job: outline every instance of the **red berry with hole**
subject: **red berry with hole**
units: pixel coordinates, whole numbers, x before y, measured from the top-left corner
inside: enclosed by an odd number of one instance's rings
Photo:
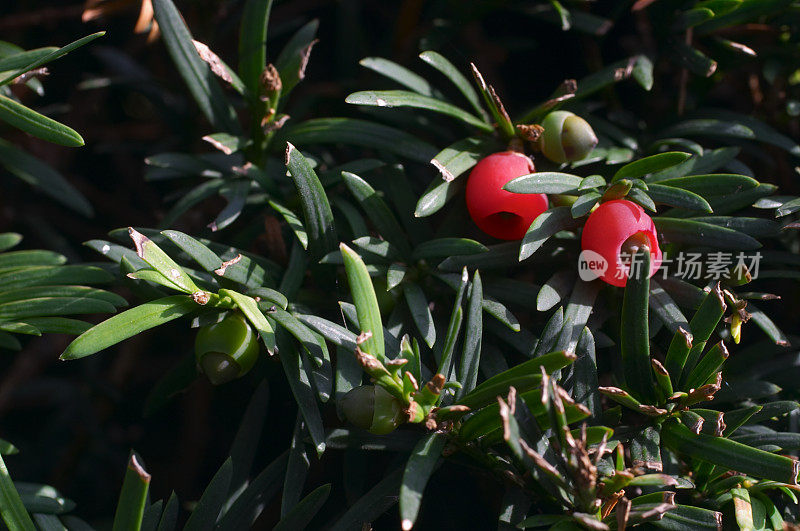
[[[628,200],[621,199],[606,202],[599,205],[590,215],[584,226],[581,243],[585,261],[587,257],[587,250],[596,253],[603,258],[607,266],[604,272],[601,267],[595,270],[596,275],[609,284],[623,288],[627,281],[631,257],[642,247],[646,246],[650,252],[651,264],[649,276],[653,276],[660,266],[662,259],[662,254],[658,244],[657,231],[652,219],[647,215],[642,207]],[[597,258],[590,255],[591,259]]]
[[[482,231],[496,238],[507,240],[517,240],[522,238],[533,221],[548,208],[548,200],[545,194],[516,194],[503,190],[503,186],[516,177],[533,173],[535,169],[532,160],[523,154],[511,150],[490,155],[479,161],[470,174],[466,186],[466,203],[471,218]]]

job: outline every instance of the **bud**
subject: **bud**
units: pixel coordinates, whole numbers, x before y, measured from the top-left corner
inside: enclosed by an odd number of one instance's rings
[[[563,163],[576,161],[586,158],[598,143],[598,139],[590,125],[582,118],[568,111],[555,111],[548,114],[541,124],[545,129],[539,140],[541,150],[548,159],[558,163]]]
[[[739,344],[741,340],[741,328],[743,321],[738,313],[734,312],[731,317],[730,324],[730,330],[731,336],[735,344]]]
[[[271,97],[282,90],[282,82],[278,71],[274,65],[270,63],[265,68],[260,77],[260,82],[266,99],[272,98]]]
[[[516,126],[518,136],[529,142],[536,142],[540,138],[542,133],[545,129],[540,125],[536,124],[530,125],[520,124]]]
[[[354,425],[375,434],[381,435],[389,433],[402,423],[404,407],[402,403],[380,386],[370,385],[363,385],[350,390],[342,399],[341,408],[345,418]]]
[[[625,198],[628,194],[633,186],[633,182],[627,179],[621,179],[621,180],[609,186],[603,194],[601,201],[611,201]]]
[[[252,368],[257,360],[259,351],[258,338],[242,315],[237,313],[226,317],[220,322],[199,328],[195,342],[195,357],[197,365],[199,371],[205,373],[213,385],[221,385],[244,375]]]

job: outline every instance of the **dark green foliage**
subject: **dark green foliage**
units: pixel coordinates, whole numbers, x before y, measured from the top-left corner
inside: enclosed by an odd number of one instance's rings
[[[144,160],[148,189],[166,190],[170,209],[138,228],[119,228],[84,244],[106,261],[67,266],[66,253],[15,248],[22,236],[0,233],[0,349],[23,351],[28,337],[60,332],[78,336],[61,353],[67,371],[89,366],[79,391],[57,396],[77,408],[129,407],[127,395],[98,376],[101,364],[111,364],[133,386],[149,388],[143,413],[152,421],[171,416],[179,400],[206,413],[208,404],[224,404],[224,422],[192,421],[220,440],[195,458],[190,498],[178,486],[168,499],[151,501],[170,478],[163,466],[147,467],[135,452],[118,478],[118,504],[103,513],[115,529],[274,529],[453,526],[480,510],[502,529],[739,528],[776,529],[797,521],[798,461],[786,455],[799,449],[797,360],[771,290],[796,305],[798,198],[792,195],[797,156],[797,6],[787,0],[646,1],[603,6],[575,1],[456,4],[433,1],[415,15],[402,6],[394,33],[398,50],[420,36],[418,62],[369,56],[360,61],[377,88],[365,90],[361,79],[336,80],[350,94],[325,103],[314,71],[361,34],[359,3],[339,2],[337,22],[285,18],[288,4],[253,0],[231,4],[212,15],[208,5],[152,0],[172,73],[181,78],[201,120],[184,130],[185,144],[168,137]],[[633,201],[652,215],[665,268],[649,278],[650,252],[633,253],[638,268],[623,289],[582,277],[578,265],[584,224],[598,204],[615,199]],[[521,241],[499,242],[476,230],[464,206],[463,193],[471,168],[485,156],[507,149],[532,155],[537,170],[503,185],[510,194],[548,194],[549,208],[532,223]],[[20,88],[41,92],[37,69],[102,35],[96,32],[63,48],[24,49],[0,41],[0,121],[59,146],[83,146],[80,134],[30,107]],[[253,371],[211,392],[183,339],[235,313],[243,317],[264,345]],[[89,529],[76,515],[85,510],[52,487],[12,479],[5,465],[18,448],[1,440],[0,511],[8,529]],[[0,140],[0,166],[86,217],[98,209],[52,166],[17,146],[17,139]],[[585,118],[599,141],[586,158],[560,165],[542,154],[541,126],[555,109]],[[498,22],[505,28],[494,46],[511,56],[534,48],[523,63],[492,64],[488,38],[472,64],[458,47],[462,32]],[[726,85],[748,72],[755,112],[728,103]],[[233,44],[196,42],[220,20],[239,33]],[[588,71],[550,56],[579,40]],[[173,442],[141,438],[136,449],[155,457]],[[135,378],[135,365],[156,364],[157,383]],[[482,503],[442,504],[476,486]],[[679,270],[688,254],[702,265],[693,276]],[[81,467],[71,464],[53,476],[62,482]],[[138,347],[143,337],[156,337],[152,354]],[[334,23],[338,39],[316,41]],[[101,431],[114,424],[105,419],[85,429]],[[742,26],[765,34],[753,39]],[[620,55],[634,43],[637,55]]]

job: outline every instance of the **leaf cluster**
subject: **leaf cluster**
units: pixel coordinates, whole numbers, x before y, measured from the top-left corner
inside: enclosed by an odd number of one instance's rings
[[[521,528],[610,529],[641,525],[677,529],[720,528],[724,520],[746,528],[780,529],[797,518],[798,460],[785,454],[800,449],[800,435],[785,420],[800,411],[784,352],[791,340],[757,304],[777,297],[754,289],[761,278],[797,279],[796,219],[800,198],[774,195],[777,187],[759,180],[743,155],[771,145],[788,157],[800,156],[800,145],[765,122],[726,110],[703,109],[656,129],[620,117],[599,98],[633,79],[637,90],[652,91],[662,58],[705,78],[718,68],[706,46],[747,53],[748,47],[724,37],[723,30],[793,9],[786,1],[706,0],[665,8],[666,2],[635,1],[633,8],[667,20],[657,37],[673,51],[627,57],[578,80],[566,80],[517,117],[473,63],[466,74],[440,52],[428,48],[418,55],[446,87],[386,58],[366,57],[360,65],[380,75],[392,88],[351,93],[346,100],[369,118],[319,117],[293,122],[291,92],[304,78],[318,29],[316,20],[301,26],[273,61],[266,48],[271,1],[245,1],[235,69],[193,37],[172,0],[153,0],[154,13],[171,58],[210,127],[205,153],[163,153],[147,157],[147,179],[176,183],[178,199],[157,228],[121,228],[85,244],[111,263],[68,267],[63,256],[45,251],[9,251],[21,237],[0,234],[0,347],[20,350],[17,334],[68,333],[79,335],[60,356],[67,361],[95,355],[130,337],[179,319],[196,328],[239,311],[259,334],[267,358],[277,357],[297,410],[289,448],[262,470],[251,475],[270,398],[263,372],[229,453],[189,515],[185,528],[241,529],[253,525],[269,501],[282,490],[279,529],[303,529],[320,516],[338,485],[306,486],[323,453],[391,451],[399,454],[382,479],[331,515],[334,530],[371,523],[398,502],[402,529],[411,529],[422,512],[425,488],[443,462],[487,473],[504,493],[501,522]],[[741,257],[731,268],[693,280],[674,274],[633,275],[623,290],[580,279],[577,268],[582,226],[597,204],[624,197],[651,213],[667,260],[686,252]],[[507,183],[507,192],[550,195],[550,208],[533,222],[521,242],[492,242],[469,227],[460,196],[470,170],[481,158],[504,148],[533,154],[538,171]],[[19,77],[93,39],[94,34],[64,48],[24,51],[1,47],[0,119],[47,140],[67,144],[78,134],[16,102],[6,85],[17,79],[37,90],[37,79]],[[13,482],[0,459],[0,499],[8,528],[46,527],[86,525],[66,513],[75,505],[51,487]],[[114,528],[174,529],[180,519],[177,495],[152,503],[148,495],[151,478],[141,457],[131,453],[114,519]],[[560,108],[581,115],[594,127],[600,143],[585,160],[557,165],[540,157],[537,132],[546,114]],[[380,437],[349,425],[340,409],[345,395],[365,383],[381,387],[402,405],[406,426]],[[540,1],[525,13],[595,36],[612,22],[574,4]],[[192,356],[177,361],[153,388],[144,413],[154,413],[199,378]],[[210,238],[170,229],[186,213],[217,194],[227,203],[209,222]],[[15,174],[56,175],[12,145],[0,140],[1,161]],[[113,281],[143,301],[91,327],[67,315],[115,312],[127,302],[114,293],[89,286]],[[270,255],[264,257],[251,242],[265,232]],[[346,144],[363,156],[343,163],[338,158]],[[764,337],[747,346],[754,323]],[[758,272],[747,266],[754,256],[764,259]],[[65,192],[60,199],[75,207],[81,202]],[[15,448],[0,440],[3,456]],[[635,256],[649,266],[649,252]]]

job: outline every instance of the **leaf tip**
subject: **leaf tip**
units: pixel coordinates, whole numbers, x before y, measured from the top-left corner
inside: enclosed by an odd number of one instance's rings
[[[312,41],[301,50],[300,55],[300,64],[298,70],[298,79],[301,80],[305,78],[305,73],[310,57],[312,49],[317,42],[319,42],[319,39],[315,39]]]
[[[714,294],[717,298],[720,306],[723,312],[725,311],[727,307],[722,289],[721,282],[717,282],[715,286],[714,286],[712,290]]]
[[[217,149],[224,153],[226,155],[230,155],[234,152],[231,148],[218,140],[212,135],[207,135],[202,137],[202,140],[207,142]]]
[[[693,345],[693,336],[690,332],[686,330],[681,326],[679,326],[677,332],[679,334],[683,337],[685,342],[686,348],[691,348]]]
[[[487,85],[482,75],[478,69],[474,62],[470,62],[470,68],[474,77],[478,83],[481,89],[485,91],[487,90]]]
[[[291,158],[292,151],[296,149],[294,145],[289,142],[287,142],[287,146],[285,152],[285,165],[289,165]]]
[[[429,162],[441,173],[442,179],[446,182],[452,182],[455,178],[448,168],[436,159],[434,158]]]
[[[662,376],[670,376],[667,370],[664,366],[658,359],[652,358],[651,361],[651,365],[654,371],[658,374]]]
[[[136,250],[137,255],[144,260],[144,245],[149,239],[145,236],[136,230],[132,227],[128,227],[129,235],[134,243]]]
[[[128,466],[129,470],[133,471],[138,475],[140,480],[144,483],[150,483],[151,475],[145,471],[145,470],[142,466],[138,461],[135,454],[131,456]]]

